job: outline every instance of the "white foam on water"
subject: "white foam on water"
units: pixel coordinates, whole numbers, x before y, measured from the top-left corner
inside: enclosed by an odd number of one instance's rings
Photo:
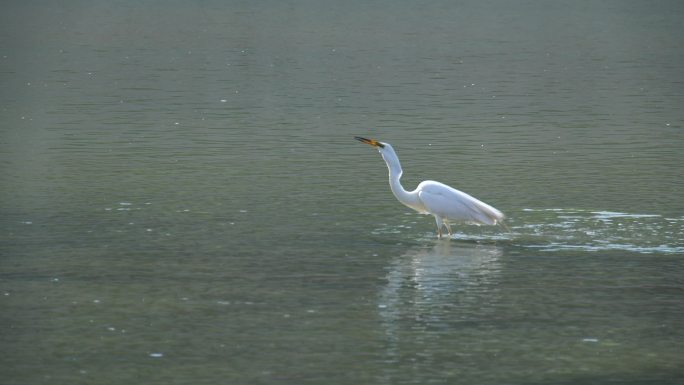
[[[653,218],[660,217],[660,215],[652,214],[633,214],[617,212],[603,211],[590,212],[597,218],[607,218],[605,219],[614,218]]]
[[[454,223],[451,227],[455,230],[451,240],[483,243],[510,244],[521,247],[551,252],[568,251],[585,251],[589,252],[608,251],[624,251],[648,254],[669,254],[684,253],[684,218],[664,217],[658,214],[617,212],[613,211],[552,208],[525,208],[516,213],[509,213],[507,224],[511,231],[508,232],[499,227],[489,226],[465,226]],[[382,224],[371,233],[377,235],[387,235],[414,236],[421,240],[436,239],[436,232],[425,233],[425,226],[417,222],[417,213],[395,224]]]

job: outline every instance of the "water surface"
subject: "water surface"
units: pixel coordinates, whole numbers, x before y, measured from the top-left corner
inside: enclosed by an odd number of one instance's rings
[[[197,384],[208,383],[461,384],[672,384],[684,381],[684,280],[683,117],[684,7],[677,1],[535,2],[304,2],[68,2],[57,5],[37,2],[7,4],[0,17],[0,339],[0,376],[6,384],[98,383]],[[391,142],[403,163],[405,187],[412,188],[424,179],[442,180],[506,212],[509,230],[459,225],[452,240],[436,240],[433,219],[408,211],[390,195],[385,166],[377,152],[352,140],[356,134]]]

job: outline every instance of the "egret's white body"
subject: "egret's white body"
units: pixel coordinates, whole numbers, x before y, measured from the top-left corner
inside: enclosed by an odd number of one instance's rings
[[[446,227],[448,234],[452,234],[449,221],[483,225],[494,225],[502,223],[505,217],[503,213],[495,208],[463,192],[442,183],[430,180],[421,182],[414,191],[406,191],[401,184],[400,179],[403,173],[400,162],[391,144],[370,139],[356,137],[357,140],[377,148],[386,163],[389,170],[389,181],[391,189],[396,198],[405,205],[420,213],[433,215],[436,221],[438,236],[442,237],[442,228]]]

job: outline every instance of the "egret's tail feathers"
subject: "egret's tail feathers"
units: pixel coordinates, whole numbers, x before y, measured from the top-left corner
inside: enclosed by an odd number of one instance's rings
[[[505,215],[497,209],[485,203],[480,201],[476,201],[473,208],[476,210],[479,221],[483,224],[491,225],[495,225],[501,223],[505,219]]]

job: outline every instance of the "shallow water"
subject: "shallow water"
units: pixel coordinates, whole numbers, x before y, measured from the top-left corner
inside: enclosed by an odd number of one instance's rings
[[[73,1],[58,5],[34,3],[8,4],[0,15],[0,140],[0,376],[2,384],[95,383],[195,384],[200,383],[461,384],[672,384],[684,381],[684,280],[683,117],[684,8],[677,2],[535,2],[511,3],[305,2],[262,4],[240,2],[84,3]],[[436,240],[434,219],[408,211],[389,192],[386,168],[376,151],[353,140],[355,134],[391,142],[402,161],[407,189],[428,178],[451,184],[504,211],[508,227],[455,226],[452,239]]]

